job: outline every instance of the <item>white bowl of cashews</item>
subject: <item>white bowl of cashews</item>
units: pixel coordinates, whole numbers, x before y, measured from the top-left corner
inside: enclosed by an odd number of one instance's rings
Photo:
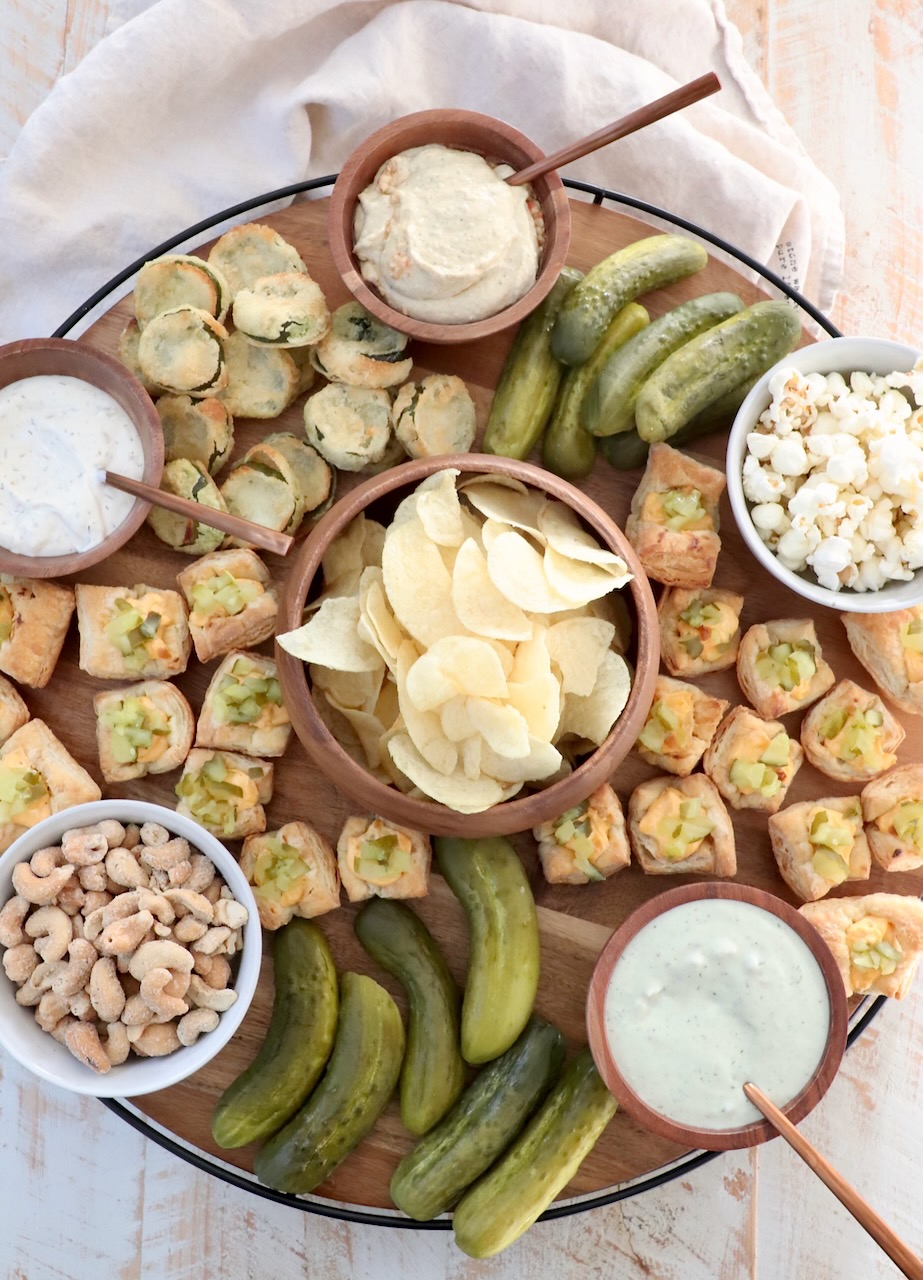
[[[47,818],[25,833],[0,858],[0,1047],[45,1081],[71,1091],[99,1097],[135,1096],[163,1089],[193,1074],[221,1050],[242,1023],[257,985],[262,955],[261,930],[253,894],[232,853],[198,824],[166,807],[133,800],[111,799],[75,806]]]

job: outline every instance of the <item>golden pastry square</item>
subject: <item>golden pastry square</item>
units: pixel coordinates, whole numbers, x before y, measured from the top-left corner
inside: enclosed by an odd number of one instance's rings
[[[818,931],[834,957],[843,980],[847,996],[855,994],[880,994],[900,999],[909,991],[923,948],[923,902],[914,897],[885,893],[877,893],[864,896],[837,898],[803,905],[799,910]]]
[[[871,853],[878,865],[888,872],[913,870],[923,865],[923,768],[917,763],[896,767],[884,775],[869,782],[861,792],[861,801]]]
[[[736,809],[754,808],[774,814],[781,806],[786,793],[803,760],[803,752],[797,740],[790,738],[780,721],[763,719],[747,706],[739,705],[731,710],[722,722],[704,755],[703,767],[722,795]]]
[[[682,678],[725,669],[735,664],[740,637],[739,616],[744,604],[744,597],[722,588],[697,588],[667,587],[660,598],[657,607],[661,638],[661,655],[663,663],[671,675]]]
[[[149,680],[100,693],[94,696],[97,742],[101,770],[106,782],[121,782],[152,774],[167,772],[181,766],[193,744],[194,714],[186,698],[177,687],[167,681]]]
[[[773,853],[782,877],[796,895],[804,901],[818,900],[844,881],[868,880],[871,866],[871,855],[863,824],[859,796],[827,797],[793,804],[768,817],[768,829]]]
[[[667,585],[691,588],[711,586],[720,550],[719,525],[719,501],[726,485],[725,473],[663,443],[651,446],[643,477],[633,497],[625,530],[648,576]]]
[[[631,847],[644,872],[653,875],[699,873],[731,878],[736,872],[736,844],[731,819],[716,787],[705,774],[697,773],[681,778],[670,776],[654,778],[638,786],[629,799],[628,824]]]
[[[41,688],[48,684],[58,660],[75,606],[74,589],[49,581],[26,579],[13,579],[0,582],[0,671],[28,687]]]
[[[219,751],[194,747],[190,751],[175,790],[178,797],[177,811],[194,820],[220,838],[237,839],[266,830],[265,804],[271,799],[273,787],[273,766],[271,762],[228,751]]]
[[[879,696],[846,679],[839,682],[804,718],[801,728],[801,743],[811,764],[827,776],[848,783],[871,780],[897,763],[896,753],[906,735],[904,729],[887,708]]]
[[[30,714],[28,707],[11,682],[0,676],[0,746],[4,743],[12,734],[29,720]]]
[[[337,842],[337,857],[340,879],[350,901],[362,901],[373,896],[388,898],[411,898],[427,896],[431,862],[431,847],[428,835],[387,822],[378,817],[357,815],[347,818]]]
[[[339,878],[336,857],[328,842],[309,824],[294,820],[275,831],[246,836],[239,859],[241,868],[252,888],[263,928],[274,930],[285,924],[295,915],[310,919],[340,906]]]
[[[830,666],[824,659],[813,621],[809,619],[780,619],[756,624],[748,629],[741,640],[737,657],[737,675],[741,689],[761,716],[772,718],[800,709],[817,700],[833,686],[836,678]]]
[[[260,757],[280,757],[286,749],[293,727],[283,704],[281,688],[274,659],[255,653],[235,649],[223,659],[216,670],[206,692],[196,730],[196,746],[232,750]]]
[[[907,609],[875,614],[846,613],[840,614],[851,649],[882,692],[900,709],[917,716],[923,715],[923,605]]]
[[[101,790],[89,773],[74,759],[44,721],[34,718],[15,731],[0,749],[0,778],[3,782],[3,793],[10,798],[0,801],[0,852],[6,850],[17,837],[43,819],[75,805],[101,799]]]
[[[533,828],[544,876],[549,883],[583,884],[608,878],[630,863],[630,850],[623,811],[617,795],[609,784],[602,784],[587,800],[557,818]]]
[[[691,773],[709,745],[728,706],[728,701],[708,694],[690,683],[662,675],[657,677],[651,709],[635,745],[639,755],[652,766],[680,776],[686,776]]]
[[[130,587],[77,584],[76,600],[79,635],[79,667],[89,675],[105,679],[166,679],[185,671],[191,650],[186,604],[177,591],[140,584]]]
[[[194,562],[176,576],[190,610],[189,627],[198,660],[205,662],[231,651],[256,645],[273,634],[278,610],[277,591],[264,564],[252,550],[241,548],[210,553]]]

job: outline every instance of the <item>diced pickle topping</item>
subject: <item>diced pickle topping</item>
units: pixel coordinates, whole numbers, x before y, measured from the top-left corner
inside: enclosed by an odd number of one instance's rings
[[[115,762],[122,764],[134,764],[143,754],[151,758],[162,753],[162,747],[157,740],[166,738],[169,734],[169,718],[147,699],[127,695],[116,704],[106,707],[100,715],[100,724],[110,732],[110,749]]]
[[[880,755],[880,733],[884,719],[881,711],[874,707],[864,710],[857,708],[848,709],[835,708],[824,717],[819,726],[819,735],[834,755],[847,761],[865,757],[870,759]]]
[[[0,823],[15,822],[17,818],[38,802],[48,797],[48,791],[43,776],[36,769],[5,765],[0,762]]]
[[[354,870],[358,876],[372,883],[386,884],[392,882],[400,875],[411,870],[412,862],[410,851],[401,846],[398,836],[394,834],[386,834],[374,838],[364,839],[360,842],[358,855],[354,864]]]
[[[770,645],[767,649],[760,651],[755,661],[755,667],[758,675],[768,683],[775,685],[788,693],[813,679],[817,669],[814,646],[808,641],[797,641],[793,643],[783,642]]]
[[[243,659],[237,659],[226,676],[222,677],[212,703],[214,716],[220,723],[239,724],[252,724],[258,721],[267,705],[282,707],[281,685],[276,677],[261,675],[255,666]]]
[[[186,800],[191,814],[204,825],[229,836],[236,826],[236,816],[240,809],[256,802],[256,790],[250,783],[262,775],[258,767],[248,769],[241,779],[246,786],[230,780],[226,762],[221,755],[216,755],[205,762],[198,773],[186,773],[175,787],[176,795]]]
[[[194,612],[202,616],[208,616],[218,613],[228,616],[234,616],[240,613],[263,592],[262,584],[254,580],[244,579],[239,580],[225,570],[193,584],[191,591]]]
[[[668,528],[675,531],[690,529],[713,529],[713,520],[703,505],[701,492],[696,487],[686,486],[657,493],[649,494],[644,503],[643,516],[654,519]]]
[[[900,636],[903,647],[915,653],[923,654],[923,618],[914,618],[900,625]]]
[[[301,882],[311,875],[311,868],[300,855],[296,848],[275,836],[263,837],[262,846],[251,871],[252,883],[263,897],[279,901],[286,905],[301,898]]]
[[[0,644],[6,643],[12,633],[13,619],[13,610],[12,601],[7,591],[0,585]]]

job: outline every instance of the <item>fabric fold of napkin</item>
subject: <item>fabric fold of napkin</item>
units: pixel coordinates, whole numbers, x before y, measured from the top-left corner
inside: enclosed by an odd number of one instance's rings
[[[335,172],[360,138],[396,116],[433,106],[456,106],[502,116],[550,152],[712,68],[723,81],[720,94],[569,166],[564,174],[641,198],[697,223],[770,266],[824,309],[832,303],[842,268],[843,224],[836,192],[808,157],[743,56],[741,41],[718,0],[653,0],[643,5],[615,5],[609,0],[271,0],[115,0],[111,31],[30,117],[0,173],[0,341],[49,333],[108,278],[172,234],[236,202],[307,178]]]

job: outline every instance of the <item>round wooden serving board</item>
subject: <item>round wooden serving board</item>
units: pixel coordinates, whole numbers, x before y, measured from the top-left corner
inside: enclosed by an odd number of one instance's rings
[[[544,881],[531,834],[513,836],[528,873],[539,908],[542,943],[542,976],[536,1010],[562,1028],[572,1051],[584,1043],[584,1005],[594,959],[610,934],[640,902],[693,876],[646,877],[635,864],[606,882],[577,887],[551,886]],[[138,1100],[139,1110],[203,1154],[251,1171],[254,1149],[222,1152],[210,1137],[210,1115],[220,1093],[253,1058],[266,1032],[273,999],[273,974],[268,948],[256,997],[238,1034],[212,1063],[182,1084]],[[714,583],[745,595],[742,628],[762,620],[812,613],[824,651],[838,678],[849,677],[868,688],[871,680],[852,655],[837,612],[808,608],[762,571],[743,546],[725,499],[722,504],[722,550]],[[47,720],[75,757],[99,779],[92,697],[104,684],[78,670],[76,633],[71,635],[49,687],[26,694],[33,714]],[[618,1113],[563,1195],[567,1197],[602,1191],[651,1172],[683,1155],[682,1149],[641,1129],[626,1114]],[[393,1168],[411,1144],[393,1100],[375,1128],[318,1192],[321,1197],[357,1206],[389,1209],[388,1183]],[[334,844],[349,809],[330,782],[310,766],[295,737],[285,757],[277,763],[275,792],[267,811],[270,829],[297,818],[311,823]],[[472,391],[483,427],[495,383],[513,335],[508,334],[459,347],[412,345],[416,377],[431,370],[461,375]],[[306,201],[258,220],[274,226],[296,246],[333,307],[348,298],[326,250],[327,199]],[[145,526],[123,550],[80,579],[99,583],[175,587],[175,577],[191,560],[161,544]],[[603,207],[574,201],[571,263],[583,270],[625,244],[652,233],[649,225]],[[776,871],[763,814],[733,811],[740,880],[798,904]],[[434,872],[429,897],[412,903],[438,941],[459,984],[465,979],[467,936],[462,910],[439,875]],[[748,303],[764,295],[733,268],[712,257],[703,273],[642,299],[653,317],[691,296],[717,290],[733,289]],[[340,972],[353,969],[372,974],[406,1008],[400,985],[371,962],[353,936],[354,907],[346,905],[320,919]],[[623,526],[640,472],[616,472],[601,458],[584,487]],[[303,431],[302,397],[277,420],[237,422],[235,456],[273,430]],[[173,805],[176,774],[139,780],[117,789],[103,785],[104,796],[125,795]],[[882,891],[919,894],[920,873],[887,875],[875,867],[868,882],[844,884],[837,894]],[[92,326],[84,340],[116,354],[119,333],[132,313],[128,297]],[[793,783],[786,803],[849,791],[804,764]],[[656,772],[631,753],[611,781],[624,803],[635,786]],[[194,660],[177,683],[198,710],[212,670]],[[737,703],[744,700],[732,670],[701,678],[703,689]],[[920,756],[920,721],[904,716],[907,737],[899,757],[904,763]],[[717,436],[703,442],[699,451],[722,463],[725,441]],[[265,558],[280,582],[287,571],[285,561]],[[799,715],[785,717],[787,730],[797,734]],[[341,493],[355,480],[340,474]]]

